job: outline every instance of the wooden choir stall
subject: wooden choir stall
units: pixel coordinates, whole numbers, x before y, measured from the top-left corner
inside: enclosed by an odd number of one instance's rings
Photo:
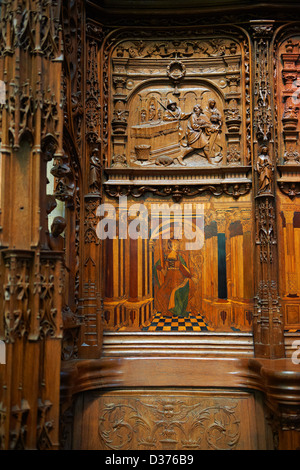
[[[300,450],[300,4],[296,1],[263,3],[258,1],[100,0],[76,1],[10,0],[1,2],[0,82],[0,450],[179,451],[218,450]]]

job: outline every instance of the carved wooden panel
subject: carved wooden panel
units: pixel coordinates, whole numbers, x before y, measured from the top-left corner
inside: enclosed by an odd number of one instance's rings
[[[266,424],[264,420],[262,404],[259,397],[246,392],[234,391],[216,391],[184,390],[179,392],[163,390],[147,391],[138,390],[134,392],[117,391],[100,394],[90,393],[77,400],[75,419],[84,405],[81,426],[77,426],[75,445],[77,449],[110,450],[116,451],[131,450],[183,450],[187,452],[195,450],[238,450],[267,448],[273,444],[267,439],[268,433],[262,438],[262,429],[266,430]],[[259,438],[254,437],[260,427]],[[255,418],[254,410],[257,406],[257,413]],[[89,428],[83,427],[89,421]]]
[[[216,167],[226,168],[226,183],[232,188],[236,183],[235,195],[239,196],[240,187],[249,192],[251,180],[248,175],[251,158],[251,141],[249,87],[249,67],[248,42],[240,30],[234,28],[206,29],[190,30],[149,30],[115,31],[104,43],[104,65],[103,82],[108,90],[104,95],[103,108],[108,110],[103,119],[103,160],[108,178],[104,186],[109,195],[118,195],[117,187],[124,187],[130,192],[144,193],[144,184],[151,191],[163,195],[166,183],[171,186],[178,184],[197,194],[196,188],[200,185],[208,190],[212,179],[217,186],[225,182],[222,176],[216,179]],[[193,182],[188,181],[191,169],[199,169]],[[230,190],[221,186],[222,192]]]

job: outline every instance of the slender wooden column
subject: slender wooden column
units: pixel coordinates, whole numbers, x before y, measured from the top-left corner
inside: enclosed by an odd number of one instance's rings
[[[279,358],[284,357],[285,352],[284,348],[283,325],[281,307],[279,302],[278,281],[278,270],[275,187],[275,166],[273,124],[274,108],[271,91],[271,77],[272,55],[270,44],[274,30],[272,21],[253,20],[251,24],[254,51],[253,58],[253,102],[254,146],[253,167],[255,214],[255,255],[254,259],[255,289],[254,335],[255,353],[257,357]]]
[[[102,241],[97,237],[96,229],[99,218],[97,214],[97,208],[102,200],[101,183],[102,159],[102,149],[100,134],[100,105],[101,97],[100,90],[99,53],[101,45],[101,33],[95,25],[89,22],[84,25],[85,31],[84,41],[86,46],[81,48],[84,53],[84,64],[82,72],[85,82],[84,93],[83,130],[84,135],[83,150],[83,164],[84,172],[82,185],[84,196],[81,209],[83,216],[80,221],[82,242],[80,253],[80,273],[81,279],[79,288],[80,294],[80,304],[79,309],[84,321],[81,327],[79,343],[79,357],[97,358],[101,353],[103,325],[102,319],[104,294],[101,289],[103,268]]]

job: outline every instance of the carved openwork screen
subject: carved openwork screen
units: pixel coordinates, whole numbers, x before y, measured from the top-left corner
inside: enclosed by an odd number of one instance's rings
[[[105,196],[101,223],[98,227],[98,234],[102,239],[106,277],[103,288],[105,329],[110,330],[158,331],[250,331],[252,327],[253,305],[251,159],[251,138],[249,84],[249,53],[247,37],[237,28],[206,28],[194,30],[118,30],[107,38],[103,46],[103,85],[106,89],[102,108],[106,111],[103,124],[105,179]]]

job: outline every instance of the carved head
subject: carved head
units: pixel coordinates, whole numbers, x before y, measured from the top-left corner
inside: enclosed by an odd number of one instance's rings
[[[169,109],[173,111],[177,108],[177,103],[174,101],[170,99],[168,100],[167,109]]]
[[[261,152],[261,154],[266,155],[268,154],[268,147],[265,145],[263,145],[260,150]]]
[[[174,413],[174,409],[173,405],[169,404],[165,404],[167,405],[164,405],[163,409],[165,418],[168,419],[174,418],[173,417]]]
[[[198,116],[203,113],[201,106],[199,105],[195,105],[193,109],[194,113],[196,113],[197,117]]]
[[[213,99],[209,99],[208,104],[210,108],[214,108],[216,106],[216,102],[215,99],[211,98]]]
[[[53,237],[58,237],[64,230],[66,226],[66,222],[64,218],[60,216],[58,216],[54,218],[54,219],[51,226],[51,233]]]

